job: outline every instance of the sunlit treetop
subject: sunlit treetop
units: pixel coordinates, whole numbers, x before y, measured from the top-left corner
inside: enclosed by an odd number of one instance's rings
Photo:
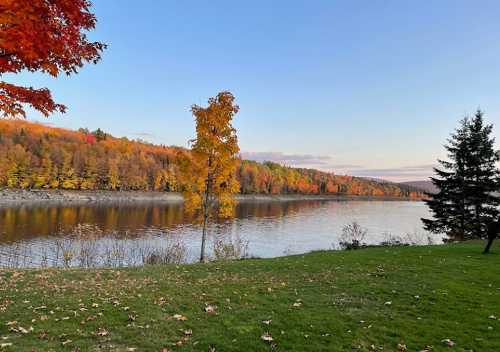
[[[69,75],[75,73],[86,63],[97,63],[101,58],[101,52],[106,48],[105,44],[98,42],[90,42],[86,36],[86,32],[96,27],[96,17],[90,12],[91,2],[87,0],[0,0],[0,77],[8,73],[16,74],[22,71],[47,73],[56,78],[61,72]],[[46,116],[54,112],[65,112],[66,106],[55,103],[48,88],[37,89],[30,87],[23,87],[8,83],[0,79],[0,114],[4,117],[26,116],[24,104],[29,105]]]
[[[189,163],[181,162],[184,170],[183,174],[187,177],[185,181],[186,187],[184,194],[186,201],[185,205],[187,210],[193,210],[199,208],[210,208],[216,203],[219,217],[231,217],[235,203],[232,195],[240,190],[240,185],[235,176],[236,167],[238,163],[237,154],[239,150],[236,131],[232,125],[233,116],[239,111],[239,107],[235,104],[235,98],[229,91],[222,91],[215,97],[209,99],[207,107],[193,105],[191,109],[196,121],[196,138],[191,141],[192,146]]]

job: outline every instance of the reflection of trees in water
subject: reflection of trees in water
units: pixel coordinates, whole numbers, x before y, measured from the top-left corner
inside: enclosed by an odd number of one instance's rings
[[[317,208],[321,206],[325,201],[288,201],[280,202],[276,201],[274,202],[255,202],[241,203],[237,206],[236,213],[236,218],[244,218],[255,217],[259,218],[266,217],[282,217]]]
[[[86,206],[24,207],[0,208],[0,242],[12,242],[40,237],[63,235],[71,231],[80,224],[94,224],[100,227],[104,233],[114,233],[120,235],[128,234],[132,236],[139,235],[147,228],[171,228],[176,226],[195,222],[194,217],[184,214],[181,204],[143,204],[139,205],[118,205]],[[258,218],[269,217],[278,218],[318,208],[322,205],[323,201],[296,201],[280,202],[274,201],[272,202],[246,202],[238,204],[236,211],[236,218],[249,218],[254,217]]]
[[[106,206],[38,207],[0,208],[0,242],[10,242],[18,240],[44,236],[54,236],[63,235],[71,231],[80,224],[94,224],[100,227],[104,232],[122,234],[126,232],[136,232],[150,226],[167,227],[188,222],[183,214],[181,205],[145,205],[137,206],[112,205]]]

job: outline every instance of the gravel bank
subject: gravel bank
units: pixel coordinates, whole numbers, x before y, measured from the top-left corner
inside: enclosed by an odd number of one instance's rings
[[[78,191],[56,190],[26,190],[0,189],[0,206],[28,205],[33,204],[68,204],[118,202],[128,203],[133,202],[150,202],[179,203],[183,201],[182,195],[178,193],[154,192],[126,191]],[[331,195],[237,195],[236,197],[239,201],[252,202],[286,201],[309,200],[409,200],[403,198],[353,196]]]
[[[183,202],[182,195],[176,193],[154,192],[112,191],[77,191],[55,190],[20,190],[4,189],[0,191],[0,206],[6,206],[20,204],[60,203],[81,203],[104,202]]]

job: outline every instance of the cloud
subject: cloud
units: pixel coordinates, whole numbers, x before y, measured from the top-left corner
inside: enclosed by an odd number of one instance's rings
[[[35,119],[31,121],[32,122],[43,125],[49,127],[57,127],[55,123],[46,121],[42,121]],[[19,118],[21,120],[24,120],[24,118]],[[18,119],[18,118],[14,118],[14,119]]]
[[[333,172],[340,175],[350,175],[354,176],[378,179],[382,179],[395,182],[427,180],[433,173],[434,164],[428,164],[389,168],[368,168],[364,166],[356,164],[335,164],[331,156],[304,154],[288,154],[280,152],[241,152],[241,158],[260,162],[269,161],[292,167],[303,167],[314,168],[329,172]]]
[[[132,135],[136,136],[142,139],[152,139],[156,137],[153,133],[145,132],[133,132]]]
[[[328,167],[333,170],[344,169],[362,169],[363,167],[364,166],[353,164],[328,164]]]
[[[280,152],[242,152],[240,156],[244,159],[252,160],[260,162],[269,161],[285,165],[292,166],[327,166],[331,160],[331,157],[327,156],[320,155],[302,154],[287,154]]]
[[[379,178],[397,182],[408,181],[427,180],[433,173],[433,168],[435,165],[430,164],[426,165],[422,165],[408,166],[397,168],[365,168],[354,170],[353,169],[351,175],[362,177]]]

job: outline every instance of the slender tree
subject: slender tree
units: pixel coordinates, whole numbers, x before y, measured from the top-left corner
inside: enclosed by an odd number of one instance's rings
[[[91,2],[87,0],[1,0],[0,5],[0,77],[7,73],[18,73],[24,70],[32,72],[48,73],[56,78],[61,72],[68,74],[76,73],[87,61],[95,63],[100,60],[100,55],[105,45],[98,42],[88,42],[85,32],[95,28],[96,18],[90,11]],[[65,112],[65,106],[54,102],[49,90],[45,88],[39,89],[18,86],[0,80],[0,116],[8,117],[25,116],[24,104],[28,104],[46,116],[55,111]]]
[[[499,186],[500,174],[496,164],[500,159],[499,153],[494,148],[495,140],[491,136],[493,126],[484,123],[482,112],[478,110],[474,117],[463,119],[458,129],[452,135],[445,147],[448,153],[449,161],[438,160],[442,168],[435,168],[436,177],[431,178],[434,185],[438,188],[438,192],[434,194],[428,194],[429,198],[426,202],[434,215],[434,219],[422,219],[426,230],[437,233],[445,233],[452,238],[462,240],[474,238],[484,238],[488,236],[488,226],[498,218],[499,212],[497,208],[500,203],[500,199],[495,194]]]
[[[193,105],[191,110],[196,120],[196,138],[190,141],[192,148],[190,154],[184,153],[180,154],[181,168],[185,183],[185,189],[184,193],[186,209],[191,212],[200,211],[203,223],[200,261],[205,262],[205,251],[207,232],[207,228],[210,218],[214,215],[224,218],[233,216],[235,201],[233,195],[238,192],[240,187],[235,174],[238,161],[237,156],[239,150],[236,133],[232,125],[232,119],[239,109],[235,103],[235,99],[230,92],[225,91],[220,93],[215,97],[209,99],[207,108]]]

